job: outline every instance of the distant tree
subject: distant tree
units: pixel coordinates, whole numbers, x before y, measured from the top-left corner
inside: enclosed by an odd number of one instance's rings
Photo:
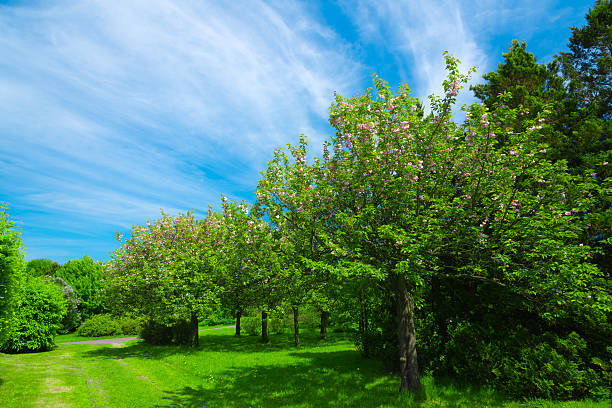
[[[103,283],[103,265],[99,262],[95,261],[90,257],[86,255],[81,259],[73,259],[63,264],[61,268],[56,271],[54,276],[63,278],[72,288],[76,296],[79,300],[78,310],[81,315],[82,319],[87,319],[96,314],[102,313],[104,307],[100,293]]]
[[[218,301],[217,295],[218,289],[214,284],[213,263],[209,230],[215,226],[208,217],[205,221],[197,221],[191,212],[174,217],[162,213],[162,218],[152,222],[147,222],[146,226],[134,226],[130,237],[126,239],[119,236],[120,248],[115,251],[107,265],[105,272],[109,290],[116,302],[149,318],[162,326],[181,324],[188,327],[189,333],[187,340],[193,346],[199,345],[198,328],[198,318],[209,311]]]
[[[49,276],[55,276],[56,272],[61,268],[61,265],[55,261],[49,259],[43,258],[28,261],[26,265],[26,273],[31,276],[36,276],[40,277]]]
[[[572,35],[568,45],[570,52],[561,54],[561,58],[564,77],[569,80],[569,94],[578,99],[578,107],[583,108],[588,108],[594,113],[596,118],[608,120],[612,119],[612,29],[612,3],[608,0],[597,0],[586,16],[587,25],[580,27],[571,27]]]
[[[320,199],[313,194],[319,167],[318,158],[311,164],[306,161],[307,149],[307,139],[302,136],[298,145],[288,147],[292,159],[281,149],[275,149],[274,156],[258,184],[256,193],[257,201],[254,207],[254,213],[268,216],[279,251],[282,266],[277,279],[283,295],[283,302],[291,307],[294,316],[294,344],[299,346],[299,307],[313,298],[313,291],[322,283],[320,279],[326,270],[320,263],[327,252],[327,245],[322,236],[324,219]]]
[[[247,203],[238,204],[223,197],[222,202],[223,212],[219,218],[216,252],[218,268],[216,272],[218,284],[222,289],[221,300],[222,305],[232,310],[236,319],[236,336],[240,335],[241,328],[240,324],[241,318],[247,308],[252,307],[260,307],[262,311],[262,340],[267,340],[267,318],[267,311],[275,302],[271,299],[271,295],[279,267],[277,253],[275,249],[269,225],[253,215]]]

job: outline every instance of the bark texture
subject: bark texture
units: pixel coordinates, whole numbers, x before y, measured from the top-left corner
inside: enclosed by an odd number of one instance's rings
[[[400,373],[401,379],[400,392],[407,391],[416,391],[420,390],[421,386],[418,368],[416,344],[416,338],[414,322],[414,301],[412,295],[408,290],[405,278],[399,277],[396,291],[397,299],[398,337],[399,343]]]
[[[321,313],[320,334],[320,338],[322,339],[326,339],[327,335],[327,327],[329,315],[330,314],[326,311],[322,311]]]
[[[268,334],[268,330],[267,328],[268,322],[267,318],[268,316],[266,311],[262,311],[262,340],[264,343],[269,341]]]
[[[298,321],[299,315],[299,310],[297,306],[295,306],[291,309],[293,309],[294,325],[294,342],[296,347],[300,346],[299,345],[299,319]]]
[[[237,312],[236,313],[236,321],[235,336],[240,336],[241,328],[241,317],[242,313],[243,312],[239,311]]]
[[[190,324],[191,332],[191,339],[190,343],[191,347],[195,347],[199,346],[199,334],[198,321],[197,312],[191,312],[191,320]]]

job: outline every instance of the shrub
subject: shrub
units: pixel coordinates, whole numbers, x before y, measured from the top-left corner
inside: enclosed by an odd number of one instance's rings
[[[32,352],[49,350],[54,344],[53,340],[58,329],[61,325],[61,321],[67,310],[66,301],[60,288],[54,284],[45,282],[39,277],[24,276],[20,281],[14,301],[12,312],[6,321],[6,330],[3,334],[4,340],[0,347],[1,351],[11,353]]]
[[[610,397],[609,384],[606,384],[606,375],[609,371],[609,366],[603,362],[609,361],[610,354],[599,357],[593,355],[585,339],[575,332],[563,335],[548,331],[537,333],[521,325],[495,330],[482,323],[462,322],[449,327],[449,341],[445,344],[444,361],[448,372],[454,373],[458,378],[469,378],[478,383],[489,383],[501,389],[511,396],[518,398],[524,397],[562,400],[589,397],[605,399]],[[438,374],[442,371],[438,365]]]
[[[119,323],[121,330],[123,334],[137,335],[141,335],[144,325],[144,320],[141,318],[129,315],[125,315],[119,319]]]
[[[101,263],[85,255],[82,259],[76,259],[70,260],[57,270],[53,276],[60,277],[69,283],[75,294],[79,298],[78,310],[82,317],[85,319],[104,312],[103,300],[99,292],[102,287],[103,267]]]
[[[58,333],[63,334],[74,332],[81,322],[81,315],[78,309],[80,302],[73,289],[65,280],[60,277],[54,277],[47,275],[43,278],[45,282],[53,283],[61,289],[67,304],[67,311],[62,320],[60,329],[58,329]]]
[[[88,337],[97,337],[114,335],[123,333],[117,318],[107,314],[102,314],[100,315],[96,315],[83,322],[77,330],[77,335]]]

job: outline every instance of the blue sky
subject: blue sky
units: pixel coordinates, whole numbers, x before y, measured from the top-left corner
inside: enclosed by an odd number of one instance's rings
[[[524,40],[540,62],[549,62],[556,53],[566,50],[571,25],[582,26],[592,1],[515,1],[493,0],[445,1],[426,0],[352,1],[195,1],[137,0],[121,2],[97,1],[0,1],[0,200],[10,203],[9,211],[23,237],[27,260],[44,257],[61,262],[87,254],[104,262],[117,247],[116,234],[158,217],[161,209],[172,215],[192,209],[203,215],[209,204],[218,209],[221,193],[235,200],[252,200],[257,181],[276,147],[295,142],[301,133],[307,135],[315,153],[332,131],[326,120],[334,90],[348,97],[369,87],[374,72],[395,86],[402,81],[420,98],[438,90],[444,77],[442,51],[447,50],[468,66],[479,65],[479,75],[496,68],[512,39]],[[467,90],[459,103],[474,101]]]

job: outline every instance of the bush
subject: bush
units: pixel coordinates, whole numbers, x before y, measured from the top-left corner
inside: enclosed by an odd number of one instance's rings
[[[43,281],[55,284],[61,289],[67,304],[67,311],[62,320],[61,327],[58,331],[59,334],[73,333],[81,322],[81,315],[78,310],[80,302],[73,289],[65,280],[59,277],[54,277],[46,275]]]
[[[548,331],[540,333],[536,333],[520,325],[503,330],[495,330],[481,323],[462,322],[449,327],[449,340],[445,346],[443,363],[447,365],[447,371],[460,378],[469,378],[476,382],[491,384],[501,389],[511,396],[517,398],[525,397],[564,400],[588,397],[603,399],[609,398],[610,394],[609,383],[605,384],[609,366],[603,361],[609,361],[610,354],[601,358],[592,355],[585,340],[575,332],[563,335]]]
[[[39,277],[32,277],[24,276],[20,281],[11,311],[6,321],[6,331],[3,335],[4,340],[0,347],[0,351],[11,353],[32,352],[49,350],[53,346],[56,333],[67,310],[66,301],[60,288],[54,284],[45,282]]]
[[[77,330],[78,335],[86,337],[96,337],[116,335],[122,333],[122,330],[117,318],[107,314],[103,314],[99,315],[96,315],[83,322]]]
[[[144,319],[136,317],[130,315],[126,315],[119,319],[119,323],[122,333],[128,335],[141,335],[144,325]]]

